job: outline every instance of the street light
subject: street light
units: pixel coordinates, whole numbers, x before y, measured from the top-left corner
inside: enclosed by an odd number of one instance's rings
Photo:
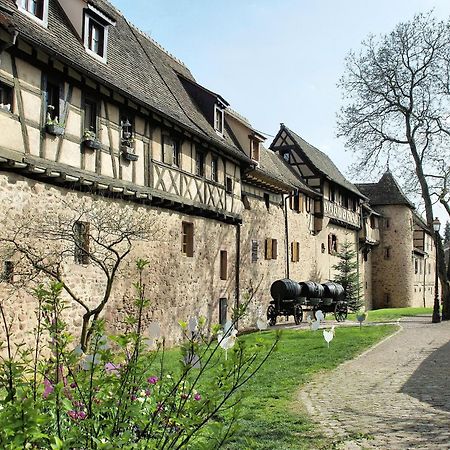
[[[441,223],[437,217],[432,223],[435,234],[435,254],[436,258],[435,275],[435,294],[433,312],[432,319],[432,323],[440,323],[440,312],[438,282],[438,250],[439,232]]]

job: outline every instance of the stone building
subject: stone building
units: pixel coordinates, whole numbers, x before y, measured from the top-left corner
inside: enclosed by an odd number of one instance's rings
[[[424,222],[417,214],[414,206],[407,198],[388,169],[377,183],[357,184],[359,190],[368,197],[371,207],[379,213],[380,231],[380,240],[379,245],[374,247],[372,258],[372,284],[373,308],[432,306],[434,301],[435,259],[435,253],[434,242],[432,234]]]
[[[369,205],[370,195],[345,179],[329,157],[282,124],[274,141],[265,148],[265,138],[220,95],[197,83],[187,67],[139,30],[106,0],[0,0],[0,197],[2,204],[0,218],[5,236],[14,236],[27,225],[27,248],[44,257],[39,261],[42,274],[49,270],[50,248],[61,257],[60,267],[75,299],[70,314],[73,329],[80,328],[82,314],[102,301],[108,280],[100,265],[92,263],[103,225],[96,216],[91,222],[76,212],[90,210],[101,211],[109,226],[115,221],[135,238],[130,254],[121,266],[104,311],[109,323],[120,328],[131,308],[130,292],[136,275],[133,262],[140,257],[151,261],[146,274],[147,296],[153,300],[145,320],[159,320],[170,343],[182,336],[177,321],[203,314],[210,323],[224,321],[250,288],[257,288],[242,326],[252,326],[268,307],[270,283],[279,278],[331,280],[340,242],[352,241],[358,251],[360,275],[367,307],[385,305],[378,299],[381,274],[375,260],[383,244],[378,245],[378,218],[386,212],[383,205]],[[22,266],[29,261],[20,256],[20,246],[3,245],[4,274],[0,289],[14,320],[13,330],[20,339],[33,329],[35,301],[26,291],[12,289],[23,281]],[[431,251],[424,240],[421,256],[419,241],[421,222],[417,219],[415,256],[418,261]],[[420,293],[420,270],[405,290],[415,302]],[[399,204],[400,215],[415,217],[411,208]],[[59,235],[57,229],[72,220],[68,235]],[[401,254],[411,259],[412,239]],[[403,304],[392,290],[390,305]]]

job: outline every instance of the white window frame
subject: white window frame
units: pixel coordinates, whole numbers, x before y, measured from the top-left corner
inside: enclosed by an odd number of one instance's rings
[[[88,54],[96,59],[101,62],[106,63],[107,61],[108,34],[108,26],[103,24],[92,15],[88,12],[85,12],[84,29],[84,46]],[[97,25],[103,28],[104,32],[103,34],[104,38],[103,47],[103,56],[101,56],[89,48],[89,29],[91,21],[93,21]]]
[[[25,8],[22,7],[22,0],[16,0],[16,4],[18,8],[22,13],[42,26],[46,28],[48,27],[48,0],[43,0],[43,18],[41,19],[30,12]]]
[[[215,105],[214,112],[214,128],[217,134],[218,134],[221,136],[223,136],[224,128],[224,119],[225,113],[223,108],[221,108],[217,105]],[[221,114],[221,129],[219,130],[216,125],[217,123],[217,118],[218,110]]]

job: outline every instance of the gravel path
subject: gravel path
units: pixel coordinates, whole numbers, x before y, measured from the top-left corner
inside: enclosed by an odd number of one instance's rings
[[[342,365],[333,372],[320,376],[303,388],[299,393],[300,399],[314,419],[319,423],[325,433],[340,441],[338,448],[347,449],[450,449],[450,323],[431,324],[430,317],[402,318],[400,331],[356,359]]]

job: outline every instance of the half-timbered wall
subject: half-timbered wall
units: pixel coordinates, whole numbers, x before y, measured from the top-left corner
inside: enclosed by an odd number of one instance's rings
[[[23,59],[3,52],[0,59],[0,80],[14,87],[14,101],[10,112],[0,108],[0,129],[9,131],[0,133],[0,150],[16,152],[31,156],[50,163],[51,167],[59,166],[84,171],[95,176],[95,180],[102,183],[111,189],[116,181],[134,191],[141,190],[152,195],[161,195],[164,199],[198,208],[217,212],[219,216],[228,213],[238,216],[241,211],[241,185],[239,164],[229,159],[220,151],[196,140],[168,122],[141,108],[119,95],[82,77],[56,61],[50,61],[46,54],[37,54],[41,61],[48,64],[49,70],[43,71]],[[60,85],[59,122],[64,124],[64,136],[54,136],[45,131],[47,108],[45,97],[46,87],[49,82]],[[97,137],[102,147],[97,150],[88,149],[81,143],[84,130],[84,102],[86,98],[94,99],[99,109]],[[124,157],[121,146],[121,115],[125,113],[130,118],[133,128],[132,152],[138,160],[129,160]],[[179,154],[179,164],[165,164],[162,155],[162,137],[165,133],[177,140]],[[204,155],[204,165],[203,176],[196,175],[196,151],[202,151]],[[212,179],[211,163],[212,157],[217,158],[217,181]],[[32,48],[21,42],[18,48],[31,55]],[[228,193],[227,186],[232,186]]]

